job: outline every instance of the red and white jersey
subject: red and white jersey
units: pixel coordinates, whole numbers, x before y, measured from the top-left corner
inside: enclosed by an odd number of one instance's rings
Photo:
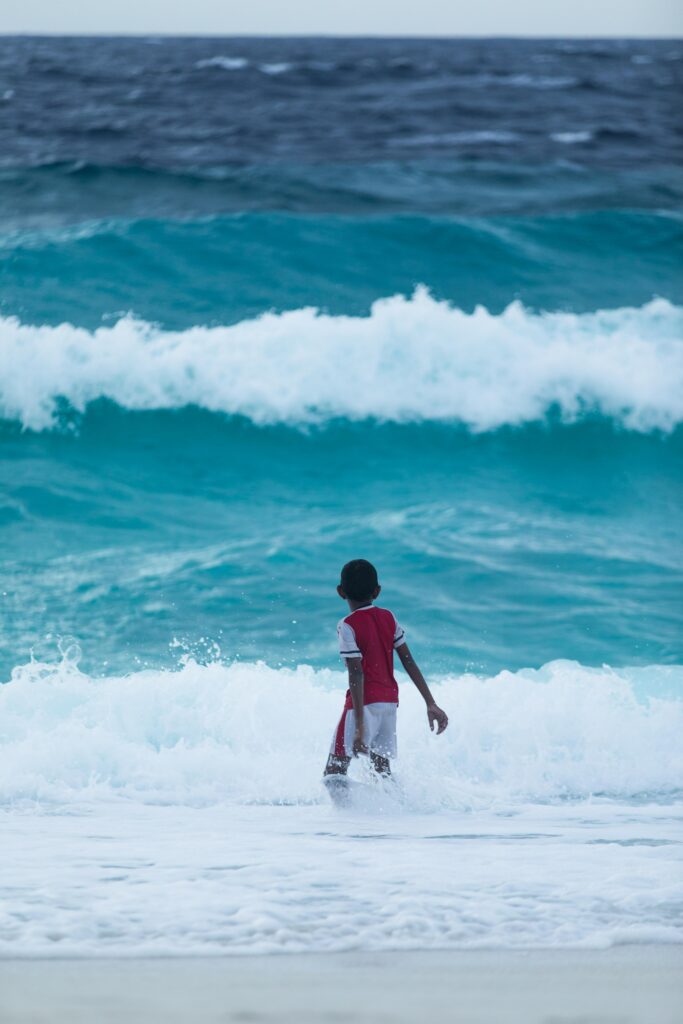
[[[380,702],[398,703],[398,688],[393,669],[393,650],[406,642],[404,631],[390,611],[369,604],[354,611],[339,622],[338,627],[339,649],[341,657],[345,659],[361,657],[364,679],[364,705]],[[347,691],[345,707],[352,708],[351,693]]]

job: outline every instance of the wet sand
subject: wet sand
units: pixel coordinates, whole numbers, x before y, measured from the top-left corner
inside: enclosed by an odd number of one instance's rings
[[[683,946],[627,946],[607,950],[479,951],[319,954],[213,958],[62,960],[6,960],[0,963],[0,1021],[7,1024],[143,1024],[162,1022],[296,1024],[403,1024],[426,1021],[453,1021],[459,1024],[678,1024],[683,1018]]]

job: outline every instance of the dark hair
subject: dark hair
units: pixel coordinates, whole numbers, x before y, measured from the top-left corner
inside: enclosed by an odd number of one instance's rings
[[[340,584],[346,595],[350,599],[356,601],[370,600],[373,596],[374,592],[378,585],[378,576],[375,567],[365,559],[355,559],[345,564],[342,569]]]

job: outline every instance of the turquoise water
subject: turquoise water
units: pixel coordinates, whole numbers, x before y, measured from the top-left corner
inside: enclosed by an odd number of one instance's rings
[[[676,514],[682,438],[632,434],[599,421],[566,426],[535,425],[476,435],[449,425],[335,424],[305,432],[282,426],[261,427],[195,410],[130,414],[99,402],[79,425],[78,434],[3,432],[5,486],[11,497],[4,508],[6,632],[13,639],[7,662],[19,651],[46,654],[54,645],[44,634],[77,636],[87,665],[94,671],[174,663],[177,640],[201,657],[213,657],[217,643],[224,658],[263,658],[272,664],[335,664],[335,621],[343,610],[334,590],[340,564],[359,551],[380,566],[386,601],[405,622],[428,669],[440,673],[468,667],[483,671],[538,665],[560,656],[592,664],[672,663],[680,660],[680,527]],[[59,478],[46,480],[46,469],[59,464]]]
[[[683,539],[681,508],[683,437],[683,138],[677,100],[683,84],[683,48],[677,40],[0,39],[0,812],[4,839],[0,955],[79,957],[487,947],[537,948],[680,942]],[[391,781],[374,778],[361,757],[350,768],[367,798],[344,812],[332,806],[319,781],[346,687],[334,629],[345,608],[335,592],[340,566],[355,556],[377,563],[383,591],[451,724],[440,737],[430,733],[419,694],[399,672],[398,756]]]
[[[2,679],[31,656],[58,659],[60,646],[79,645],[84,670],[97,674],[177,665],[181,658],[263,659],[271,665],[335,666],[336,576],[345,559],[362,555],[377,562],[388,603],[404,622],[429,673],[532,668],[561,657],[592,665],[636,666],[680,663],[683,550],[679,520],[683,406],[683,248],[681,144],[672,97],[683,66],[676,45],[519,43],[241,41],[236,55],[211,40],[105,40],[95,55],[84,41],[21,40],[2,48],[6,154],[0,173],[0,360]]]
[[[248,213],[186,219],[107,219],[57,227],[9,231],[0,244],[4,311],[30,323],[58,324],[65,321],[93,329],[132,310],[137,317],[176,330],[202,325],[232,324],[270,310],[281,311],[314,306],[335,315],[367,315],[373,301],[396,294],[410,295],[418,285],[426,285],[433,295],[469,312],[479,304],[498,314],[515,299],[534,310],[588,312],[598,309],[641,306],[657,295],[683,306],[683,220],[675,211],[611,210],[523,217],[375,216],[269,213]]]

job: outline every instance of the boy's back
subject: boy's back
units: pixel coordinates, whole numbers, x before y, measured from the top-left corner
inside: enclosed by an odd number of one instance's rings
[[[370,604],[356,609],[339,622],[338,629],[340,655],[345,659],[361,657],[364,682],[364,705],[381,702],[399,703],[398,686],[394,674],[393,650],[404,643],[404,632],[390,611]],[[352,708],[351,692],[347,690],[346,707]]]

